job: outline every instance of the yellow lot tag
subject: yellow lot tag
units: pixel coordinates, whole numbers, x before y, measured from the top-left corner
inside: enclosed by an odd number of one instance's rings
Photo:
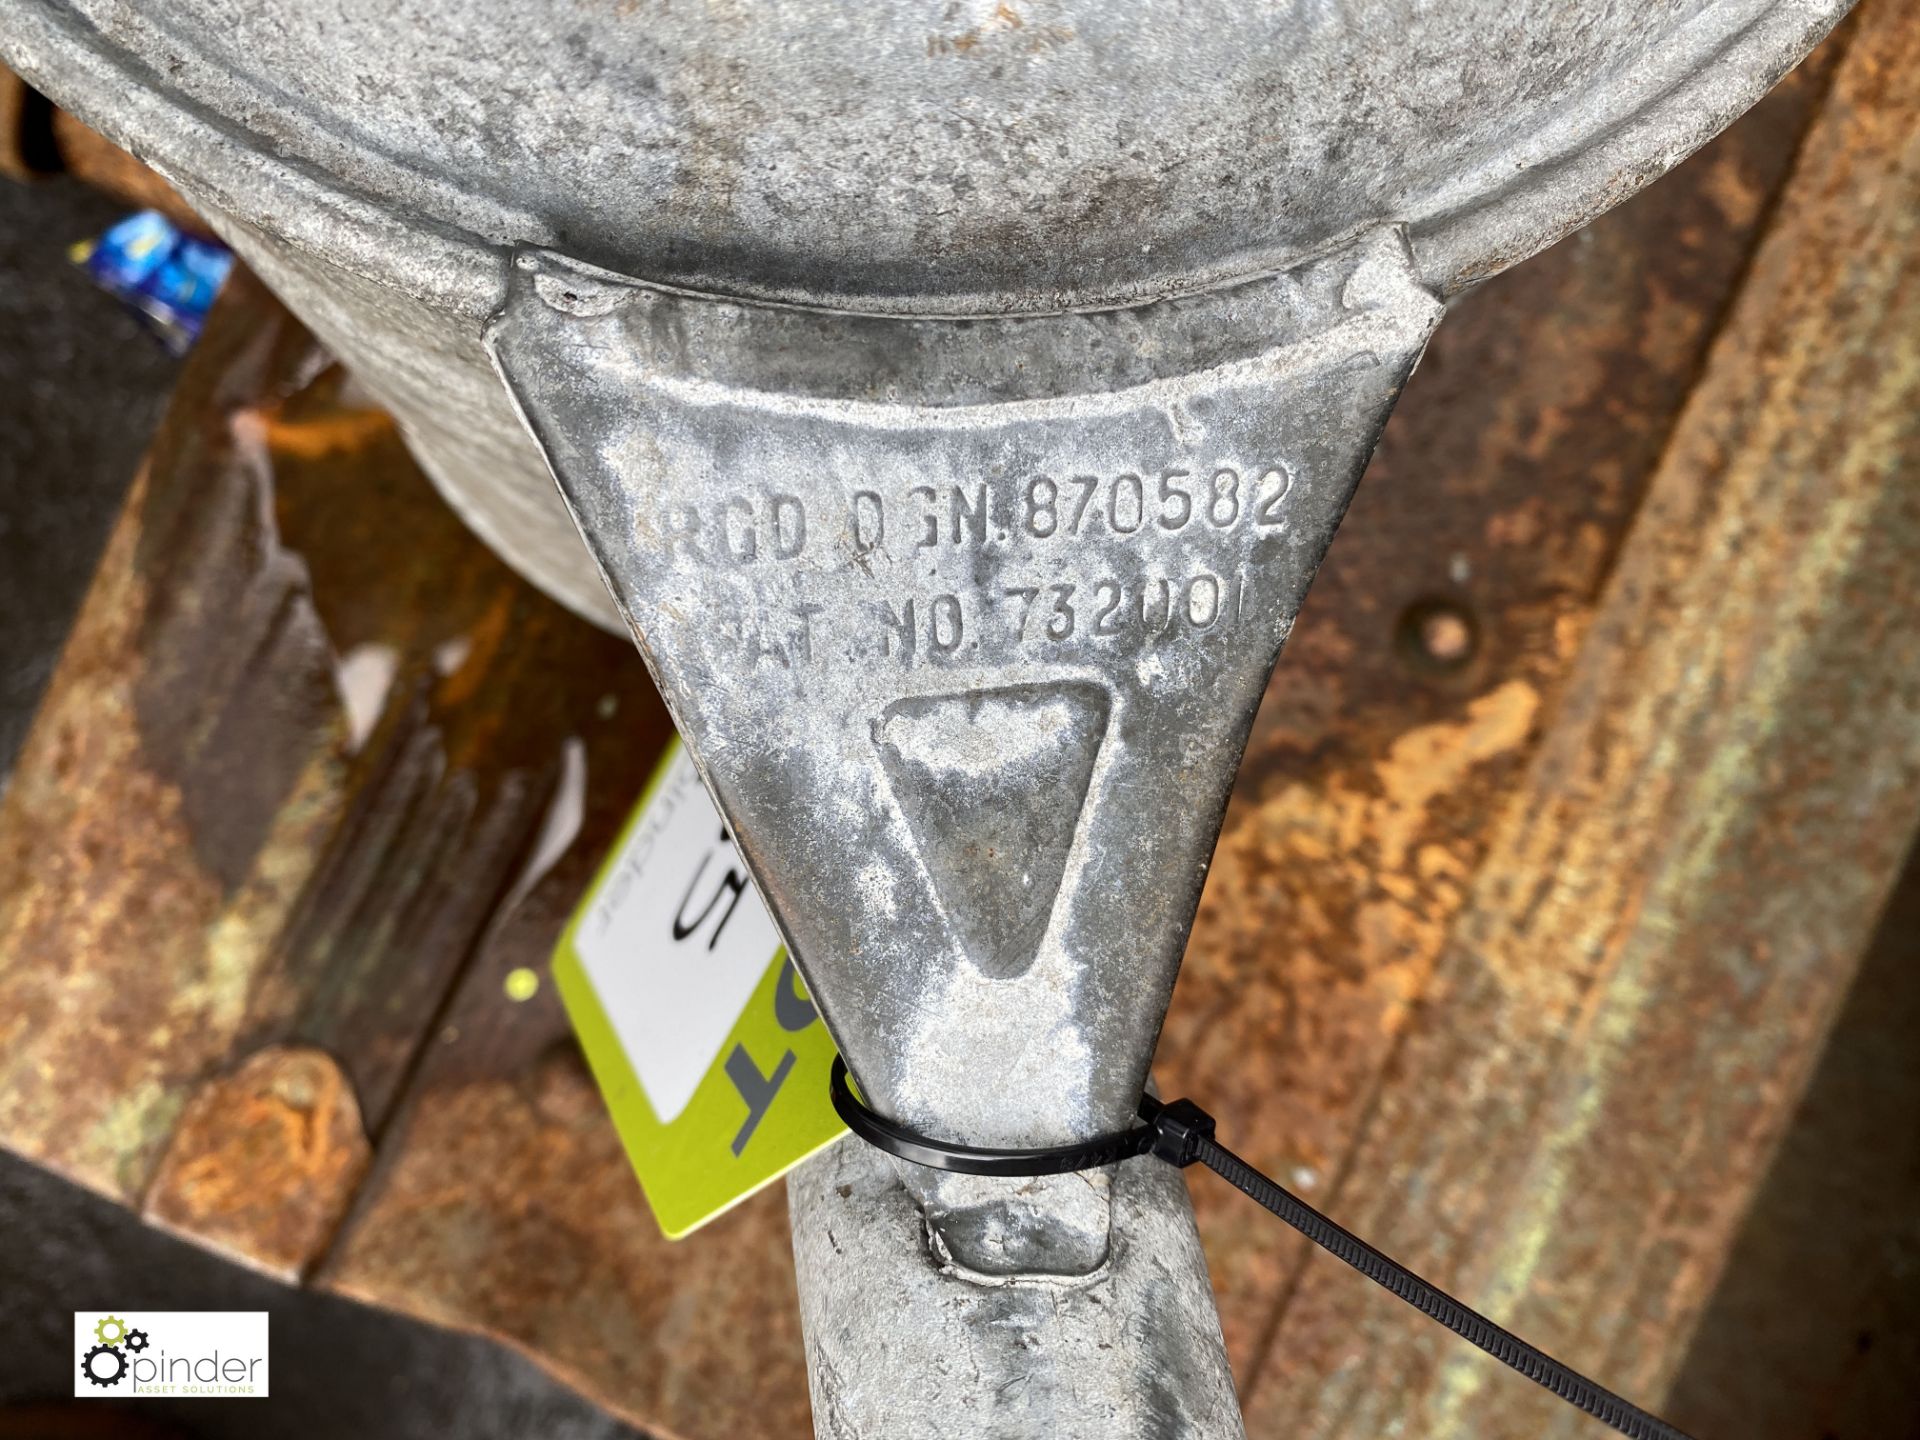
[[[552,965],[559,991],[654,1215],[668,1239],[678,1239],[741,1201],[846,1132],[827,1095],[834,1048],[690,759],[677,743],[664,758],[631,820],[557,947]]]

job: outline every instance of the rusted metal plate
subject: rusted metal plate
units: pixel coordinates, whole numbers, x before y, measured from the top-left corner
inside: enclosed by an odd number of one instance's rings
[[[664,714],[650,695],[643,706],[622,698],[587,739],[582,818],[574,844],[495,922],[454,994],[411,1079],[408,1099],[349,1224],[313,1282],[355,1298],[502,1338],[621,1415],[665,1433],[690,1436],[788,1436],[808,1431],[808,1403],[783,1194],[775,1187],[677,1245],[664,1240],[639,1191],[549,982],[524,1002],[510,998],[507,977],[527,967],[543,975],[552,946],[643,786],[641,757],[656,756],[668,735]]]
[[[1560,700],[1597,597],[1818,99],[1833,60],[1831,44],[1687,166],[1553,250],[1500,277],[1455,307],[1409,385],[1296,626],[1255,728],[1160,1047],[1160,1077],[1171,1093],[1194,1093],[1229,1124],[1230,1144],[1319,1203],[1336,1191],[1354,1138],[1377,1101],[1399,1038],[1420,1003],[1451,926],[1467,907],[1495,815],[1525,789],[1527,766]],[[1277,1312],[1305,1255],[1303,1242],[1217,1186],[1195,1186],[1229,1347],[1243,1393],[1258,1386]]]
[[[344,731],[325,694],[332,663],[303,598],[304,575],[273,546],[254,474],[232,453],[231,402],[200,411],[210,397],[190,377],[170,427],[118,524],[0,808],[0,1138],[10,1147],[126,1203],[137,1203],[191,1094],[229,1060],[255,977],[329,827],[344,754]],[[240,354],[223,354],[216,338],[196,373],[200,386],[232,365],[254,370],[288,329],[271,323],[224,335],[245,341]],[[217,801],[235,808],[221,820],[248,836],[227,846],[225,871],[210,862],[194,821]],[[209,753],[205,733],[224,729],[275,757],[260,775],[241,772],[238,753]],[[205,785],[244,782],[251,794],[215,796]],[[201,581],[212,572],[225,580],[217,597]],[[263,683],[281,663],[287,687]],[[204,468],[187,458],[206,449],[215,455]]]
[[[1733,310],[1674,433],[1524,782],[1495,815],[1489,846],[1407,1034],[1348,1155],[1331,1205],[1343,1220],[1552,1351],[1585,1361],[1611,1386],[1655,1400],[1670,1377],[1920,819],[1920,488],[1920,147],[1920,20],[1908,6],[1869,4]],[[1252,1397],[1252,1428],[1275,1434],[1572,1435],[1580,1422],[1437,1337],[1389,1298],[1311,1264],[1291,1284]]]
[[[111,544],[0,810],[0,1141],[74,1178],[275,1271],[298,1273],[316,1258],[366,1166],[361,1126],[378,1138],[451,985],[503,904],[564,844],[589,763],[614,797],[635,793],[666,723],[631,651],[547,603],[469,536],[419,476],[387,417],[356,402],[308,336],[244,277],[224,296]],[[326,1132],[340,1142],[331,1159],[288,1151],[286,1173],[252,1176],[256,1193],[304,1187],[313,1218],[293,1225],[214,1173],[207,1156],[262,1156],[254,1058],[291,1046],[325,1051],[350,1087]]]
[[[699,1244],[669,1248],[651,1220],[551,991],[509,1000],[504,976],[523,965],[538,970],[671,733],[631,643],[577,620],[519,580],[458,524],[412,465],[387,417],[367,408],[255,282],[241,277],[216,311],[102,565],[0,815],[0,1142],[232,1257],[290,1279],[309,1273],[355,1211],[321,1284],[515,1343],[624,1413],[704,1434],[804,1429],[806,1396],[782,1197],[774,1190],[705,1232]]]
[[[544,933],[532,926],[490,948],[439,1038],[400,1143],[385,1152],[357,1217],[317,1279],[329,1289],[445,1324],[481,1329],[512,1344],[609,1408],[663,1434],[682,1436],[789,1436],[807,1433],[809,1412],[783,1192],[771,1188],[678,1245],[666,1242],[646,1208],[598,1097],[547,994],[518,1008],[502,993],[501,970],[544,949]],[[556,1039],[545,1049],[514,1050],[507,1065],[488,1050],[510,1010],[546,1011],[523,1022],[529,1037],[543,1020]]]

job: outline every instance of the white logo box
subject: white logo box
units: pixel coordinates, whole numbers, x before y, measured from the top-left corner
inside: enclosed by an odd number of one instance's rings
[[[269,1318],[267,1312],[113,1310],[74,1312],[75,1367],[73,1395],[77,1398],[130,1399],[153,1398],[266,1398],[269,1394],[268,1358]]]

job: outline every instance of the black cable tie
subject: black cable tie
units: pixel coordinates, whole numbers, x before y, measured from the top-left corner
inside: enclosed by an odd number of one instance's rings
[[[1165,1103],[1143,1095],[1138,1109],[1143,1124],[1077,1144],[1029,1149],[972,1147],[930,1139],[875,1113],[852,1093],[844,1060],[836,1055],[831,1072],[830,1095],[835,1109],[852,1132],[877,1149],[912,1163],[951,1172],[1012,1178],[1064,1174],[1148,1154],[1182,1168],[1201,1163],[1331,1254],[1465,1340],[1631,1440],[1690,1440],[1684,1433],[1535,1348],[1352,1234],[1218,1143],[1214,1118],[1189,1099]]]
[[[1063,1174],[1100,1167],[1150,1152],[1156,1132],[1147,1125],[1069,1145],[1031,1149],[1002,1149],[967,1146],[930,1139],[873,1112],[851,1092],[844,1060],[836,1055],[830,1078],[830,1094],[835,1110],[853,1133],[881,1151],[928,1168],[957,1173],[1016,1178]]]
[[[1150,1096],[1142,1096],[1139,1108],[1140,1115],[1152,1137],[1145,1152],[1183,1169],[1203,1159],[1202,1143],[1213,1141],[1216,1125],[1214,1118],[1188,1098],[1164,1104]]]

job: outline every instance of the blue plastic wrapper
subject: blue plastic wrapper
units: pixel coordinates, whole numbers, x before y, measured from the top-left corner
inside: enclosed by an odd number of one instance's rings
[[[103,288],[125,301],[147,318],[171,352],[184,353],[199,335],[206,316],[233,264],[231,253],[221,244],[185,233],[160,214],[150,210],[136,213],[117,223],[96,240],[77,243],[69,254]]]

